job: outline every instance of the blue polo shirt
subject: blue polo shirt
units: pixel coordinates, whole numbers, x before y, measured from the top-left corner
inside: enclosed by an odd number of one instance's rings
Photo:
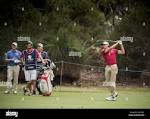
[[[14,60],[20,60],[21,56],[21,52],[18,50],[9,50],[6,54],[6,59],[15,59],[12,61],[8,61],[8,66],[14,66],[19,64],[17,63],[15,63]]]

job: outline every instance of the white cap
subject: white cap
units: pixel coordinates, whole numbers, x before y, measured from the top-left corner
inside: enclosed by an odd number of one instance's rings
[[[100,45],[108,45],[110,44],[106,41],[105,41]]]
[[[15,42],[14,42],[11,44],[17,47],[17,43]]]
[[[42,43],[38,43],[38,46],[43,48],[43,44]]]

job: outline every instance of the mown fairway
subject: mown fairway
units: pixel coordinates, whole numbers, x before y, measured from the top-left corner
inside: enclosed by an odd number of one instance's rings
[[[0,108],[6,109],[11,108],[37,108],[41,109],[56,108],[71,108],[75,109],[86,108],[97,108],[102,109],[100,108],[113,109],[120,108],[124,109],[129,108],[129,109],[136,108],[150,108],[150,88],[137,88],[133,87],[123,88],[118,88],[119,98],[118,96],[117,101],[107,101],[106,102],[105,97],[109,96],[108,90],[105,88],[95,88],[91,87],[89,88],[69,87],[56,87],[53,92],[51,96],[47,97],[42,96],[38,95],[32,96],[24,96],[22,90],[21,86],[20,86],[18,94],[4,94],[4,87],[0,87]]]

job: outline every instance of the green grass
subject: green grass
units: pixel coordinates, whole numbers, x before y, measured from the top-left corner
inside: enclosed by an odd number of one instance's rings
[[[116,101],[106,101],[105,99],[109,94],[108,90],[105,88],[94,88],[92,87],[88,88],[68,87],[57,87],[53,92],[51,96],[47,97],[42,96],[38,95],[34,96],[24,96],[20,85],[20,90],[18,94],[4,94],[5,87],[0,87],[0,108],[8,109],[9,108],[30,108],[34,109],[37,108],[41,109],[52,108],[71,108],[76,109],[89,108],[94,108],[105,109],[103,108],[110,109],[116,109],[120,108],[124,109],[141,108],[150,108],[150,89],[148,88],[137,88],[133,87],[127,88],[123,88],[119,87],[118,90],[119,96]]]

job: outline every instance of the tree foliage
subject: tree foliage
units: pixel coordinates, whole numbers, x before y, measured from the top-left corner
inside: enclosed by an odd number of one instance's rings
[[[12,1],[14,0],[1,0],[0,3],[0,43],[1,50],[0,54],[2,57],[4,53],[9,49],[11,41],[16,41],[18,36],[29,36],[34,43],[40,42],[44,43],[46,49],[49,53],[52,59],[56,61],[61,60],[91,64],[102,64],[102,62],[99,58],[98,54],[95,54],[94,51],[90,50],[90,47],[97,42],[97,40],[111,39],[114,40],[119,39],[120,36],[130,36],[134,38],[134,43],[125,43],[125,47],[127,52],[125,57],[119,57],[120,66],[123,67],[128,66],[132,68],[139,69],[147,69],[147,65],[149,61],[149,30],[150,28],[149,23],[150,19],[149,15],[150,10],[147,3],[140,0],[137,1],[133,0],[126,0],[128,1],[120,0],[39,0],[38,2],[35,0],[28,0],[24,1],[20,0]],[[70,51],[76,51],[82,53],[82,57],[70,57],[69,54]],[[25,48],[20,42],[19,45],[21,50]],[[144,58],[141,54],[146,51],[146,55]]]

